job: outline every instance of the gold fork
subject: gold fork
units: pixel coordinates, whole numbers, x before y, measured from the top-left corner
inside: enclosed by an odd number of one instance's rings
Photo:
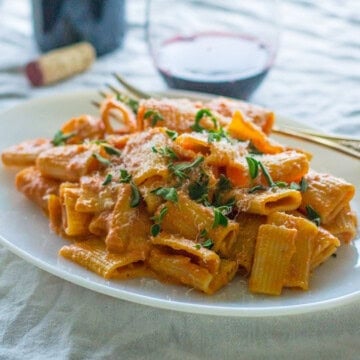
[[[355,158],[360,159],[360,138],[355,138],[351,137],[330,135],[317,132],[311,130],[295,128],[295,127],[280,126],[276,125],[272,130],[273,133],[293,138],[300,139],[320,145],[324,146],[333,150],[337,151]],[[114,76],[117,81],[123,86],[126,91],[137,99],[146,99],[157,96],[145,92],[132,85],[119,74],[115,73]],[[123,97],[123,99],[129,99],[128,95],[126,95],[119,89],[109,84],[104,85],[114,94],[119,97]],[[103,97],[107,97],[106,93],[99,91],[99,94]],[[98,107],[101,105],[97,102],[93,101],[93,104]]]

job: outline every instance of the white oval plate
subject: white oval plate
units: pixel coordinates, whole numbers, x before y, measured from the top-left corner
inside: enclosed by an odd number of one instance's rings
[[[360,241],[359,237],[352,245],[342,247],[338,252],[336,258],[332,258],[317,269],[311,278],[310,290],[306,292],[298,290],[285,290],[281,297],[255,296],[248,293],[245,279],[238,278],[218,293],[211,297],[185,287],[163,284],[155,280],[139,279],[124,281],[107,281],[81,267],[58,256],[59,249],[68,242],[60,238],[49,230],[48,221],[41,211],[14,188],[14,180],[15,170],[0,166],[0,243],[14,253],[40,268],[66,280],[95,291],[125,300],[156,307],[186,312],[228,316],[269,316],[301,313],[338,306],[360,298],[360,270],[359,255]],[[28,101],[0,115],[0,150],[26,139],[41,137],[52,137],[62,123],[71,117],[85,113],[96,113],[96,109],[90,105],[90,100],[96,98],[96,93],[92,91],[57,95]],[[322,147],[302,141],[281,137],[281,142],[307,150],[315,154],[311,165],[314,169],[343,177],[357,186],[357,195],[351,204],[360,215],[360,190],[359,186],[360,172],[360,161]],[[300,125],[280,118],[278,124]],[[191,93],[175,93],[187,96]]]

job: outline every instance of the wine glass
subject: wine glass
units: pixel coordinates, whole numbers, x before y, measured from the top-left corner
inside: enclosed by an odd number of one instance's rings
[[[279,36],[279,11],[277,1],[269,0],[156,0],[147,0],[147,39],[151,55],[157,69],[169,87],[203,92],[244,99],[248,99],[265,78],[273,64],[277,53]]]

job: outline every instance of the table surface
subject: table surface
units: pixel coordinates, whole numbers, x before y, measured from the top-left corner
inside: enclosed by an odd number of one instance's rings
[[[290,354],[293,359],[358,359],[360,347],[360,303],[354,303],[334,309],[309,314],[264,318],[227,318],[181,313],[148,307],[119,300],[87,290],[53,276],[27,263],[0,246],[0,359],[98,359],[166,359],[287,359]],[[270,107],[280,114],[328,132],[360,135],[360,42],[359,38],[360,12],[360,0],[326,0],[314,2],[303,0],[282,1],[283,28],[280,51],[273,69],[251,101]],[[127,9],[129,27],[123,48],[100,58],[88,72],[54,86],[35,89],[30,87],[22,72],[24,64],[39,55],[32,34],[29,0],[0,0],[0,110],[11,108],[29,98],[81,89],[98,88],[110,81],[112,72],[119,71],[133,82],[147,90],[164,90],[165,86],[153,67],[144,38],[144,0],[128,0]]]

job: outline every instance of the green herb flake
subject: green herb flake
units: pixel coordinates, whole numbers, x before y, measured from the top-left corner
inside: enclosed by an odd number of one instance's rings
[[[308,184],[305,178],[303,177],[302,177],[299,183],[300,184],[293,182],[290,185],[290,189],[297,190],[303,193],[307,190],[308,186]]]
[[[60,130],[56,132],[51,142],[54,146],[58,146],[63,145],[65,144],[67,140],[76,135],[76,133],[74,132],[67,133],[65,134]]]
[[[272,187],[276,186],[276,185],[272,179],[272,178],[267,169],[262,163],[263,162],[258,161],[258,165],[259,165],[266,180],[269,186]]]
[[[103,165],[105,166],[109,166],[111,163],[110,161],[99,154],[97,153],[93,153],[92,156],[99,162]]]
[[[221,192],[231,190],[232,188],[233,187],[231,182],[225,175],[221,174],[217,183],[216,186],[217,191]]]
[[[195,244],[194,247],[195,248],[198,250],[202,247],[201,246],[200,244]]]
[[[122,183],[129,183],[131,181],[132,177],[128,172],[128,171],[124,169],[120,169],[120,177],[119,182]]]
[[[153,224],[151,227],[150,231],[152,236],[155,237],[159,234],[161,230],[161,226],[158,224]]]
[[[177,154],[176,154],[172,148],[167,146],[163,147],[157,148],[154,146],[152,146],[152,152],[162,155],[162,156],[170,158],[172,160],[177,160],[178,158]]]
[[[307,180],[303,177],[302,176],[300,183],[300,190],[302,193],[306,192],[308,188],[308,184]]]
[[[277,181],[273,183],[275,184],[274,185],[280,188],[286,188],[288,187],[288,183],[287,183],[283,181]]]
[[[214,245],[214,243],[212,239],[208,238],[208,239],[201,243],[201,244],[204,248],[211,249]]]
[[[227,134],[221,126],[218,130],[209,130],[208,133],[208,142],[218,142],[222,140],[220,139],[224,139],[228,141],[229,142],[231,142]]]
[[[204,157],[201,156],[197,158],[192,162],[191,163],[187,162],[176,164],[171,163],[168,167],[171,172],[172,172],[174,176],[178,177],[180,179],[184,179],[188,178],[188,177],[187,173],[192,169],[198,166],[204,161]]]
[[[109,185],[107,184],[111,183],[112,179],[112,174],[109,173],[105,178],[105,179],[102,184],[104,186]]]
[[[159,121],[163,121],[164,119],[163,117],[158,111],[154,110],[147,110],[144,115],[144,119],[148,119],[152,122],[150,123],[152,127],[155,127]]]
[[[152,190],[151,193],[153,193],[161,197],[166,200],[173,201],[171,202],[177,203],[178,201],[178,197],[177,190],[173,187],[159,187],[159,188]]]
[[[223,213],[220,208],[214,208],[214,221],[212,227],[213,228],[220,226],[226,227],[228,224],[228,219]]]
[[[137,186],[132,182],[134,181],[130,181],[131,191],[131,196],[130,207],[132,208],[136,207],[140,204],[140,200],[141,198],[139,190]]]
[[[168,135],[171,140],[176,140],[177,136],[178,138],[178,133],[175,131],[173,131],[168,129],[165,131],[167,135]]]
[[[197,132],[201,132],[205,130],[200,124],[200,121],[205,117],[209,117],[213,123],[216,130],[218,127],[218,125],[216,117],[213,115],[209,109],[203,108],[205,109],[201,109],[196,113],[195,118],[195,124],[190,127],[193,131]]]
[[[169,209],[165,206],[160,210],[159,215],[155,216],[154,216],[150,219],[152,220],[156,223],[152,225],[150,231],[152,236],[156,236],[160,233],[161,229],[161,224],[165,215],[167,214],[168,210]]]
[[[117,149],[107,144],[103,144],[100,146],[102,146],[107,154],[111,155],[120,156],[121,154],[121,152]]]
[[[257,191],[261,191],[266,190],[266,186],[265,188],[263,185],[257,185],[253,187],[248,190],[248,193],[253,193]]]
[[[321,220],[320,215],[315,211],[317,210],[313,209],[311,205],[306,205],[305,208],[308,219],[315,223],[318,226],[320,226]]]
[[[246,160],[249,168],[249,174],[251,178],[251,179],[255,179],[258,175],[259,163],[257,160],[252,157],[245,157]]]

